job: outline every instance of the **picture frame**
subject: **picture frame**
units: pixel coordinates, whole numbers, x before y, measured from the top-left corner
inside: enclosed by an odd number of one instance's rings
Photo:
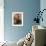
[[[12,12],[12,26],[23,26],[23,12]]]

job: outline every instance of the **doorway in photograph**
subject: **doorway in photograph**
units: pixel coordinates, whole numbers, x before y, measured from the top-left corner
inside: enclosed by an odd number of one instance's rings
[[[12,26],[23,26],[23,12],[12,12]]]

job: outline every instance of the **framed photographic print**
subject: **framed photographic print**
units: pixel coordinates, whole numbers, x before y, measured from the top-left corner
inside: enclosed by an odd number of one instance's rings
[[[23,12],[12,12],[12,26],[23,26]]]

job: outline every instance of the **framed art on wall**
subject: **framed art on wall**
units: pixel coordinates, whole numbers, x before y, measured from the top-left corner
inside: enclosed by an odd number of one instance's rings
[[[23,26],[23,12],[12,12],[12,26]]]

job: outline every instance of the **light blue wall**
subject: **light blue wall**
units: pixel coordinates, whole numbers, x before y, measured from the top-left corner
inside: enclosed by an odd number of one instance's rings
[[[43,11],[41,10],[46,9],[46,0],[41,0],[40,3],[40,10]],[[46,28],[46,12],[45,10],[42,16],[43,17],[43,21],[44,22],[40,21],[40,25],[45,26]]]
[[[39,12],[40,6],[40,0],[4,0],[5,3],[4,4],[5,8],[4,6],[5,10],[4,8],[4,21],[5,19],[4,23],[5,29],[3,30],[5,30],[4,34],[5,36],[5,40],[10,41],[17,41],[21,38],[25,36],[30,30],[31,32],[33,18],[36,17],[35,11],[36,13],[37,9]],[[12,12],[15,11],[19,11],[24,12],[24,26],[22,27],[13,27],[11,22],[12,20],[11,21],[12,17]]]

